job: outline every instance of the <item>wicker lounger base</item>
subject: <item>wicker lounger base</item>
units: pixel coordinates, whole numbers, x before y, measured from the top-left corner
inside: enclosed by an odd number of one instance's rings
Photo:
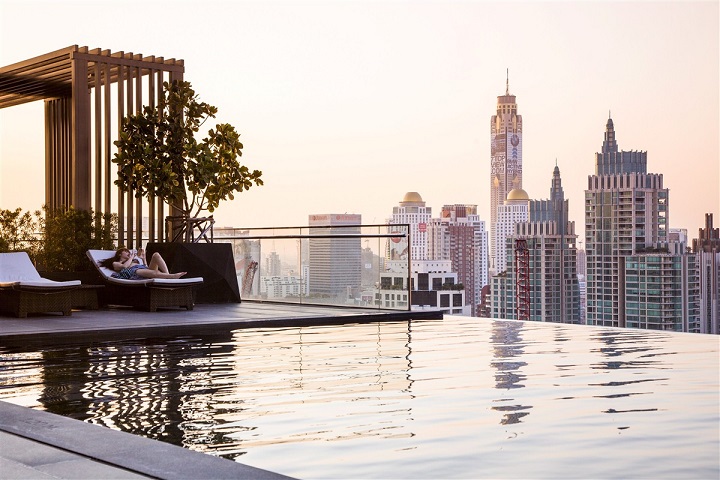
[[[177,308],[181,307],[192,311],[194,306],[193,291],[193,287],[189,285],[169,288],[159,287],[137,286],[120,286],[108,284],[100,293],[101,302],[103,306],[112,305],[119,305],[130,306],[152,312],[154,312],[159,308]]]
[[[71,291],[66,291],[42,292],[14,289],[0,289],[0,309],[8,312],[20,318],[26,318],[29,313],[42,313],[59,312],[66,316],[71,315]]]

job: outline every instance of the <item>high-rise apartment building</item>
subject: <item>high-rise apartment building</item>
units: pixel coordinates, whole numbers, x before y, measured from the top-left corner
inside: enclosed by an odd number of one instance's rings
[[[577,236],[574,231],[574,222],[568,221],[569,202],[564,198],[559,169],[555,166],[549,200],[524,200],[529,206],[529,221],[519,222],[513,225],[515,231],[505,239],[506,252],[504,256],[506,263],[504,271],[492,278],[491,310],[493,318],[502,318],[563,323],[580,323],[580,293],[576,269],[577,253],[576,246]]]
[[[700,314],[701,320],[700,333],[720,334],[720,228],[713,228],[713,214],[705,214],[706,221],[705,228],[700,228],[698,238],[692,241],[692,250],[698,257],[700,300]]]
[[[625,327],[632,328],[699,333],[700,327],[699,283],[697,273],[697,256],[686,252],[670,253],[667,247],[661,247],[652,252],[647,251],[624,257],[623,277],[621,281],[624,285]]]
[[[443,206],[440,217],[432,219],[428,225],[429,247],[429,258],[433,260],[451,260],[451,270],[457,273],[459,283],[464,285],[466,293],[466,300],[471,307],[470,311],[472,316],[478,316],[478,308],[481,303],[481,292],[483,287],[488,284],[487,245],[487,234],[485,228],[485,222],[481,220],[477,214],[477,205],[456,204]]]
[[[586,264],[587,325],[626,327],[625,281],[626,258],[656,247],[667,244],[669,195],[668,189],[664,188],[662,174],[647,174],[647,151],[620,151],[616,141],[613,121],[610,117],[607,122],[602,151],[595,154],[595,174],[588,177],[588,187],[585,193],[585,235]]]
[[[496,242],[496,232],[498,217],[498,206],[503,205],[512,189],[522,189],[522,116],[517,113],[516,96],[509,93],[509,80],[506,80],[506,94],[497,97],[497,103],[496,114],[491,117],[491,177],[490,234],[491,244],[490,249],[491,269],[495,271],[504,264],[495,264],[497,258],[496,253],[498,249],[504,250],[505,246]]]
[[[282,272],[282,266],[280,257],[277,252],[273,251],[266,257],[266,263],[265,268],[263,272],[265,276],[273,277],[277,277],[281,276]]]
[[[309,226],[322,228],[311,228],[311,235],[326,236],[326,238],[309,238],[309,273],[308,284],[310,296],[321,298],[338,303],[346,303],[359,294],[361,286],[362,250],[360,237],[354,238],[332,238],[333,235],[352,234],[361,234],[361,214],[321,214],[319,215],[309,215]]]
[[[409,224],[410,228],[409,232],[410,242],[408,246],[413,260],[424,260],[428,259],[428,238],[427,227],[432,215],[432,208],[427,206],[418,192],[407,192],[398,206],[394,207],[392,216],[388,221],[389,224]],[[392,253],[387,259],[393,260]]]
[[[518,188],[512,190],[508,193],[507,198],[502,205],[497,206],[497,216],[494,241],[498,247],[495,252],[493,263],[495,265],[494,272],[497,274],[504,272],[507,267],[507,258],[506,243],[508,238],[512,237],[515,233],[515,226],[522,222],[527,222],[529,219],[529,211],[530,201],[527,193],[522,189]]]

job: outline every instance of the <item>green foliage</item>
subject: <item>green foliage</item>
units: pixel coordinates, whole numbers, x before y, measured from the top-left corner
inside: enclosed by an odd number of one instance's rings
[[[86,251],[90,249],[114,249],[114,239],[117,235],[117,216],[113,214],[104,214],[70,208],[53,210],[44,205],[44,212],[36,211],[33,216],[28,212],[23,213],[22,209],[10,210],[0,210],[0,252],[26,251],[39,270],[58,272],[64,271],[71,272],[90,270],[92,267],[87,258]]]
[[[27,212],[22,213],[22,209],[18,208],[15,211],[0,209],[0,252],[26,251],[32,259],[35,259],[40,248],[40,244],[38,236],[39,228],[39,224],[38,220],[40,212],[36,212],[34,216]]]
[[[199,100],[189,82],[164,82],[164,95],[160,100],[157,108],[145,107],[141,114],[127,116],[123,121],[119,138],[114,144],[119,148],[113,160],[118,166],[118,179],[114,182],[123,191],[133,190],[138,198],[155,196],[180,209],[184,217],[196,217],[203,210],[214,211],[222,200],[234,199],[234,192],[241,192],[250,188],[253,184],[262,186],[261,171],[249,169],[238,162],[243,146],[234,127],[229,124],[218,124],[199,142],[195,136],[207,119],[216,115],[217,108]]]
[[[44,206],[45,218],[40,220],[42,235],[42,248],[37,257],[37,263],[40,269],[47,271],[64,271],[71,272],[90,270],[91,266],[85,252],[90,249],[101,249],[110,250],[114,249],[114,239],[117,234],[117,216],[113,214],[105,214],[71,208],[51,209]]]

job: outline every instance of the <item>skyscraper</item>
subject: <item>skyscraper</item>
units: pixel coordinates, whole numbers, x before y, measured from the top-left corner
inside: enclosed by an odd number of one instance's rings
[[[324,298],[333,303],[346,303],[359,294],[361,283],[361,260],[362,250],[360,237],[356,238],[309,238],[309,292],[311,297]],[[311,235],[327,235],[360,234],[361,214],[323,214],[309,216],[309,226],[325,228],[312,228]]]
[[[491,179],[490,232],[491,246],[490,257],[492,263],[491,268],[494,272],[500,266],[494,264],[496,257],[497,248],[504,249],[504,245],[496,245],[497,208],[504,203],[511,189],[522,189],[522,116],[517,113],[516,96],[509,94],[509,76],[506,80],[506,90],[505,95],[498,96],[496,114],[491,117]]]
[[[574,223],[567,220],[570,203],[564,198],[559,169],[555,166],[549,200],[527,200],[527,194],[524,201],[529,220],[513,223],[513,233],[505,238],[506,253],[502,258],[506,261],[505,270],[492,278],[492,310],[491,314],[494,318],[525,319],[535,321],[563,323],[580,323],[580,302],[576,263],[577,256]],[[506,201],[506,208],[510,202]]]
[[[720,228],[713,228],[713,214],[705,214],[706,223],[705,228],[700,228],[698,238],[692,240],[692,251],[698,255],[699,273],[700,303],[700,314],[701,320],[700,333],[720,334]]]
[[[601,154],[597,152],[595,174],[588,177],[588,187],[585,193],[586,261],[587,324],[604,326],[625,327],[625,257],[667,244],[669,195],[668,189],[664,188],[662,174],[647,174],[647,151],[619,151],[615,136],[613,120],[608,118]]]

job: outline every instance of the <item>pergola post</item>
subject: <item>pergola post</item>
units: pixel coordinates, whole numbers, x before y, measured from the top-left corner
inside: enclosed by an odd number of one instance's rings
[[[78,60],[71,54],[72,74],[72,159],[70,167],[71,181],[71,192],[72,206],[78,209],[87,210],[91,209],[91,191],[90,174],[91,170],[90,155],[90,92],[88,86],[88,62],[84,60]]]
[[[163,91],[163,74],[171,81],[184,79],[184,61],[123,52],[86,48],[75,45],[11,65],[0,68],[0,108],[41,100],[45,100],[45,203],[49,208],[70,207],[107,213],[115,212],[118,216],[118,243],[132,248],[146,240],[153,242],[164,239],[165,205],[155,199],[135,199],[131,191],[122,195],[114,184],[117,173],[116,168],[111,162],[114,141],[118,137],[122,119],[127,115],[140,112],[145,105],[155,106]],[[110,125],[113,120],[117,122],[115,131]],[[117,86],[113,94],[111,83]],[[147,229],[143,223],[147,215]]]

